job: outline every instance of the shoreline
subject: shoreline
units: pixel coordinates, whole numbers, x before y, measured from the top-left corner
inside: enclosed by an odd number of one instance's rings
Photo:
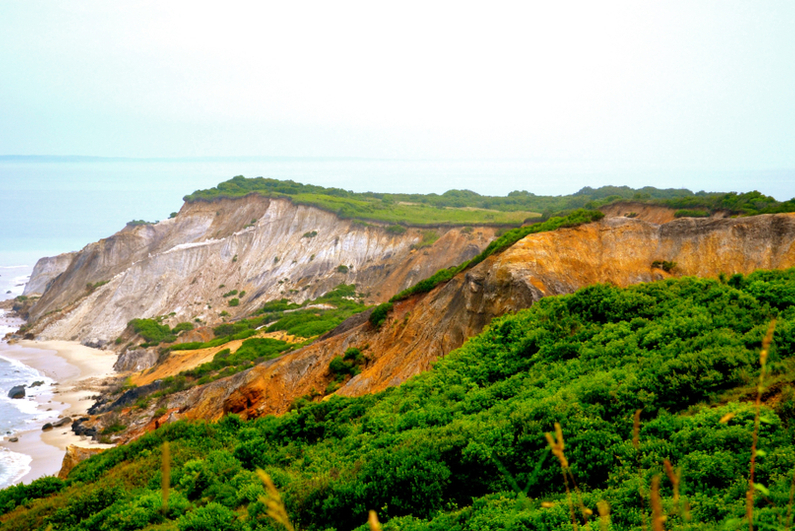
[[[11,442],[4,436],[0,446],[10,451],[30,457],[29,471],[15,478],[11,484],[27,483],[46,475],[57,475],[61,468],[67,446],[72,445],[89,448],[108,448],[114,446],[94,442],[90,438],[74,434],[69,425],[45,431],[41,429],[44,424],[67,416],[75,419],[85,414],[94,402],[93,397],[101,388],[107,379],[116,376],[113,367],[117,354],[84,346],[76,342],[64,341],[42,341],[24,340],[10,344],[0,344],[0,355],[17,361],[35,369],[55,382],[48,390],[36,395],[37,409],[54,417],[35,423],[30,428],[16,432],[13,436],[18,438],[18,442]]]

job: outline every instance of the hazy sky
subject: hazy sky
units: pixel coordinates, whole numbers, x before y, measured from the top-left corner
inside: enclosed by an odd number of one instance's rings
[[[779,199],[795,196],[795,5],[794,1],[534,2],[468,4],[461,2],[181,2],[33,1],[0,1],[0,154],[77,155],[148,157],[205,156],[347,156],[377,158],[524,159],[596,174],[636,175],[685,174],[734,175],[747,189],[760,188],[753,180],[773,179]],[[705,182],[682,183],[692,189],[721,189],[719,177],[705,177]],[[612,184],[671,185],[647,180]]]

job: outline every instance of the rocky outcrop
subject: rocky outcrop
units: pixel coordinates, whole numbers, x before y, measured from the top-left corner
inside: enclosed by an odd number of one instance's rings
[[[457,228],[437,228],[438,240],[429,248],[415,249],[425,231],[411,228],[400,234],[389,233],[385,228],[337,218],[335,214],[283,200],[252,195],[242,198],[185,204],[177,217],[156,224],[128,227],[111,237],[89,245],[74,256],[65,271],[53,279],[30,313],[31,331],[37,338],[101,341],[115,340],[132,318],[167,316],[167,324],[198,320],[210,324],[220,322],[219,312],[225,311],[234,317],[248,314],[269,300],[286,298],[299,302],[320,296],[341,283],[356,284],[359,291],[368,294],[367,302],[378,302],[445,267],[459,263],[479,253],[494,236],[495,228],[485,228],[463,231]],[[246,294],[232,307],[223,294],[234,289]]]
[[[331,359],[351,347],[360,348],[369,360],[361,373],[348,381],[336,393],[347,395],[361,395],[394,386],[429,368],[432,362],[463,344],[466,339],[480,332],[493,317],[530,306],[541,297],[569,293],[589,284],[609,282],[622,286],[674,276],[713,276],[795,266],[795,213],[732,219],[679,219],[663,225],[627,218],[609,218],[584,226],[528,236],[504,252],[490,258],[427,294],[397,303],[385,324],[377,331],[362,319],[345,331],[241,373],[169,397],[169,407],[179,408],[187,418],[217,419],[230,411],[248,417],[285,412],[298,396],[322,394],[331,378],[328,369]],[[677,262],[671,274],[651,266],[654,261]]]
[[[68,445],[62,462],[62,466],[57,476],[59,479],[66,479],[73,468],[83,461],[103,451],[103,448],[86,448],[73,445]]]
[[[154,351],[143,349],[132,349],[122,351],[113,367],[116,372],[139,372],[147,369],[155,365],[158,359],[158,355]]]
[[[70,252],[51,257],[43,258],[37,261],[31,274],[30,279],[24,287],[23,295],[41,294],[45,292],[50,283],[62,273],[67,270],[72,261],[77,254],[76,252]]]

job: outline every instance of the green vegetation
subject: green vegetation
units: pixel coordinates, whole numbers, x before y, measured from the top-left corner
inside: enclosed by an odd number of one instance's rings
[[[345,265],[341,264],[337,266],[336,271],[340,273],[347,274],[349,271],[349,267]]]
[[[391,302],[403,300],[415,294],[429,292],[438,285],[448,281],[461,272],[475,266],[493,254],[499,253],[511,246],[519,240],[530,234],[555,230],[559,228],[575,226],[600,220],[605,215],[598,211],[577,210],[564,217],[553,217],[542,223],[511,229],[492,242],[478,255],[470,260],[459,265],[438,271],[430,277],[399,293],[391,298]]]
[[[652,269],[653,268],[661,269],[667,272],[670,272],[676,267],[677,263],[672,261],[653,261],[651,265]]]
[[[183,322],[179,323],[174,327],[172,331],[174,334],[178,334],[183,331],[189,331],[194,329],[194,325],[192,323],[186,322]]]
[[[393,234],[399,235],[404,233],[407,231],[406,227],[397,224],[393,224],[386,227],[386,232]]]
[[[420,242],[412,245],[412,249],[419,249],[431,246],[440,238],[437,232],[433,230],[423,231]]]
[[[4,529],[145,529],[191,529],[276,530],[260,498],[266,490],[254,470],[264,469],[278,486],[294,526],[305,531],[366,530],[367,510],[376,509],[385,531],[521,529],[556,530],[584,524],[587,512],[571,512],[560,467],[544,434],[563,428],[551,441],[564,440],[568,471],[578,486],[571,496],[594,514],[601,499],[610,505],[611,530],[651,529],[650,486],[661,476],[658,511],[665,511],[667,529],[749,528],[744,519],[752,438],[757,435],[753,523],[760,529],[787,526],[795,448],[795,269],[733,276],[725,282],[690,278],[672,279],[623,289],[604,285],[590,286],[572,295],[544,298],[529,309],[497,319],[481,334],[436,363],[433,369],[379,394],[354,398],[335,396],[323,401],[298,400],[290,413],[244,422],[232,414],[216,424],[176,422],[78,464],[63,485],[53,482],[51,495],[0,492],[0,507],[9,499],[27,500],[4,518]],[[778,319],[761,389],[765,401],[755,430],[760,350],[770,319]],[[169,440],[172,459],[168,511],[161,512],[161,446]],[[683,470],[675,501],[663,461]],[[333,372],[354,371],[343,355]],[[686,505],[691,521],[679,516]],[[633,419],[640,409],[636,435]]]
[[[156,221],[153,222],[151,221],[140,220],[132,220],[128,222],[127,222],[126,226],[129,227],[133,227],[143,225],[151,225],[159,223]]]
[[[675,212],[674,215],[675,218],[686,217],[709,217],[711,212],[704,210],[680,209]]]
[[[239,298],[233,298],[228,301],[228,305],[231,307],[235,307],[239,305],[240,301]]]
[[[42,498],[61,491],[66,483],[57,477],[46,476],[33,481],[29,485],[20,484],[12,486],[0,491],[0,515],[5,514],[17,507],[26,505],[37,499]]]
[[[318,233],[317,232],[317,231],[312,230],[314,231],[304,233],[302,237],[305,238],[311,238],[309,239],[316,237]]]
[[[132,328],[133,332],[144,338],[146,342],[145,346],[154,346],[164,342],[172,342],[176,340],[176,336],[167,324],[161,324],[161,319],[134,319],[128,322],[128,328]]]
[[[251,338],[245,340],[235,353],[231,353],[230,349],[225,349],[215,354],[212,361],[163,380],[164,387],[154,395],[159,396],[169,394],[196,385],[201,385],[236,373],[254,365],[275,357],[291,347],[288,342],[267,338]]]
[[[363,296],[357,293],[355,285],[339,284],[335,289],[318,298],[300,305],[285,299],[268,302],[250,318],[220,325],[213,329],[216,338],[208,342],[190,342],[170,346],[169,350],[189,350],[218,347],[233,340],[246,339],[257,333],[258,328],[269,332],[284,331],[291,335],[304,338],[311,338],[330,331],[349,317],[364,310],[365,306],[360,302]],[[328,305],[332,308],[307,308],[307,306]]]
[[[369,317],[369,322],[373,328],[380,328],[380,327],[386,319],[389,312],[391,312],[393,308],[393,303],[387,302],[379,305],[374,308]]]
[[[104,435],[108,435],[126,430],[126,425],[116,422],[103,429],[101,433]]]
[[[752,215],[776,213],[791,212],[795,211],[795,198],[783,202],[779,202],[770,196],[766,196],[757,191],[741,193],[733,192],[729,193],[711,194],[678,197],[660,201],[663,205],[683,211],[693,212],[685,215],[698,215],[699,211],[711,213],[722,211],[737,215]]]
[[[168,343],[176,341],[177,336],[180,332],[194,329],[193,323],[183,322],[176,325],[173,330],[166,324],[162,324],[163,317],[158,317],[153,319],[134,319],[128,322],[128,328],[132,329],[134,333],[140,335],[146,342],[140,345],[145,348],[163,343]],[[117,344],[121,343],[120,338],[117,338]]]
[[[358,348],[348,348],[345,352],[343,356],[335,356],[329,364],[329,372],[332,376],[332,380],[328,385],[325,391],[326,395],[334,392],[349,378],[357,375],[361,372],[361,368],[367,361],[365,357]]]
[[[500,225],[518,225],[529,218],[539,220],[580,208],[593,209],[616,201],[627,200],[666,206],[679,210],[710,212],[724,211],[736,215],[747,215],[795,211],[795,199],[779,202],[758,192],[736,193],[709,193],[702,191],[695,193],[685,189],[659,189],[652,187],[634,189],[624,186],[585,187],[573,194],[564,196],[540,196],[524,191],[514,191],[504,197],[484,196],[468,190],[451,190],[442,194],[409,194],[357,193],[345,190],[263,178],[247,179],[241,175],[207,190],[200,190],[186,196],[185,201],[211,200],[224,197],[240,197],[254,192],[269,197],[289,197],[294,203],[310,205],[335,213],[341,217],[365,221],[370,220],[391,224],[386,230],[396,233],[405,232],[406,226],[495,224]]]
[[[234,289],[230,291],[223,294],[222,297],[226,298],[227,297],[233,296],[238,294],[238,290]]]
[[[98,288],[108,283],[108,279],[103,281],[97,281],[96,283],[92,283],[90,282],[86,284],[86,287],[87,291],[92,292]]]
[[[452,190],[442,195],[356,193],[336,188],[331,188],[263,178],[247,179],[240,175],[209,190],[199,190],[183,198],[189,202],[227,197],[241,197],[251,193],[257,193],[269,197],[289,197],[294,203],[314,206],[336,214],[342,218],[364,221],[376,221],[390,224],[389,231],[397,234],[406,230],[401,224],[421,226],[434,225],[462,225],[473,224],[518,225],[528,218],[541,218],[538,210],[525,208],[527,201],[483,196],[469,191]]]
[[[363,295],[356,293],[356,288],[354,284],[348,285],[343,283],[338,285],[335,289],[312,301],[308,301],[297,307],[285,301],[274,301],[265,305],[259,312],[264,315],[265,322],[270,323],[266,331],[272,332],[281,330],[295,336],[309,338],[323,334],[335,328],[346,319],[355,314],[364,311],[365,307],[361,302]],[[310,308],[304,308],[313,305],[331,305],[332,309]]]

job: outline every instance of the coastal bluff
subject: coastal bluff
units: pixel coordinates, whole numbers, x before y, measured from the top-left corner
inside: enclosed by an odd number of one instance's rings
[[[493,318],[531,306],[543,297],[571,293],[580,288],[603,282],[623,287],[643,282],[690,276],[714,277],[795,266],[795,213],[736,218],[716,219],[679,218],[663,225],[625,216],[607,217],[596,223],[531,235],[430,291],[395,303],[382,327],[374,328],[362,313],[312,344],[229,377],[169,395],[160,406],[179,413],[172,417],[216,420],[231,412],[249,418],[286,412],[296,399],[327,388],[333,376],[328,369],[332,359],[355,347],[368,358],[360,373],[347,380],[334,392],[339,395],[360,396],[395,386],[432,367],[433,362],[459,347],[469,338],[480,333]],[[147,412],[124,411],[124,422],[129,428],[123,439],[135,438],[152,426]],[[661,267],[662,261],[676,264],[668,272]]]
[[[454,227],[432,228],[438,238],[431,246],[420,246],[424,233],[431,229],[407,228],[392,230],[386,225],[342,219],[334,213],[310,206],[298,205],[285,198],[273,199],[254,194],[239,198],[185,203],[176,217],[153,224],[129,225],[114,235],[86,246],[78,252],[40,260],[31,279],[31,290],[45,286],[40,299],[29,309],[29,333],[40,339],[64,339],[104,345],[120,335],[131,319],[164,316],[168,325],[186,321],[213,325],[222,322],[221,312],[231,320],[251,313],[268,301],[284,298],[297,303],[318,297],[342,283],[355,285],[368,303],[379,303],[439,270],[462,262],[478,254],[495,236],[495,227],[458,228]],[[233,289],[245,294],[234,307],[223,294]]]

